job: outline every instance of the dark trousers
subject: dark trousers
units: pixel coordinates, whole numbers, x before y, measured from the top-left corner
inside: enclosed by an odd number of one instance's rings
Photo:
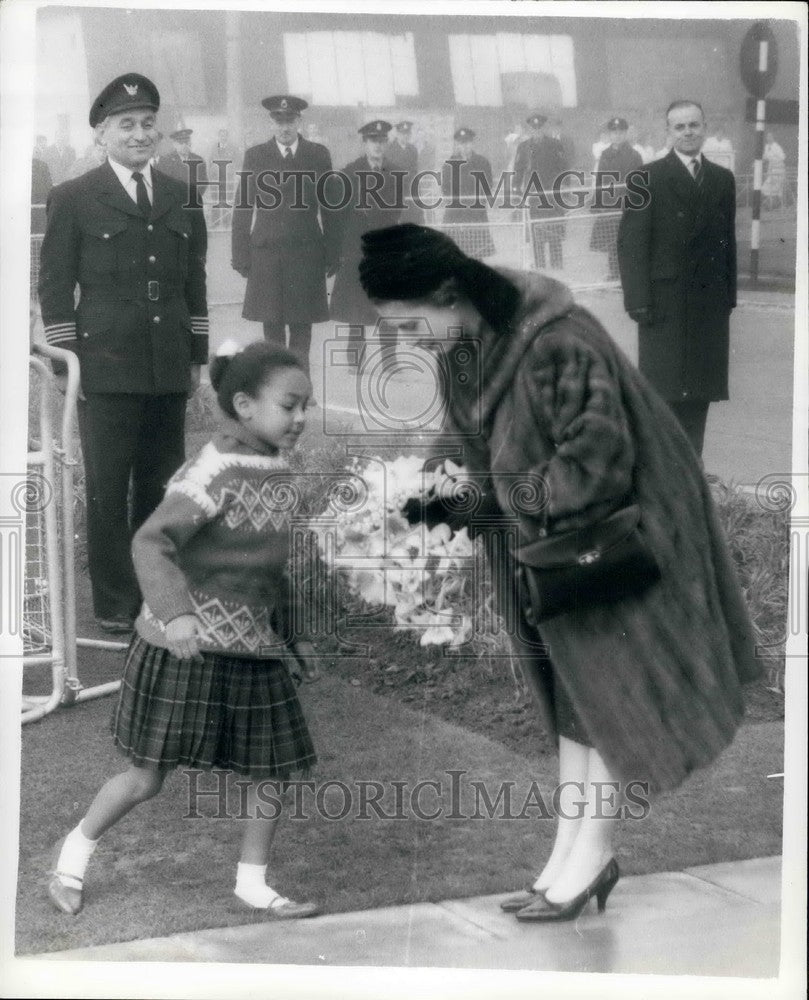
[[[545,246],[547,242],[550,269],[563,269],[563,241],[565,233],[566,222],[540,222],[532,218],[531,223],[531,228],[535,267],[541,270],[546,269],[546,257]]]
[[[289,342],[288,349],[299,357],[308,373],[309,369],[309,362],[312,334],[312,324],[301,323],[295,324],[290,323],[289,328]],[[267,342],[282,347],[287,347],[286,336],[286,324],[264,322],[263,327],[264,337]]]
[[[184,461],[184,429],[187,398],[185,394],[148,395],[134,394],[88,394],[85,401],[79,401],[78,414],[86,477],[88,555],[95,616],[104,619],[134,619],[140,607],[141,597],[132,562],[130,550],[132,535],[161,501],[167,481]],[[130,512],[129,500],[130,482],[132,487]]]
[[[701,458],[709,405],[709,401],[697,400],[688,400],[686,401],[668,401],[668,404],[674,413],[697,453]]]

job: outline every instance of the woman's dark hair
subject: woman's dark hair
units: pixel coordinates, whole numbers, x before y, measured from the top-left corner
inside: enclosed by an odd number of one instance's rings
[[[300,359],[293,353],[283,348],[262,341],[251,343],[237,354],[212,357],[209,362],[209,376],[220,407],[229,417],[238,418],[233,405],[233,396],[238,392],[243,392],[254,399],[262,387],[270,381],[273,374],[283,369],[296,368],[305,372]]]
[[[519,302],[519,291],[506,277],[479,261],[469,257],[447,236],[433,229],[408,223],[369,232],[362,236],[363,256],[359,266],[360,282],[369,299],[379,301],[406,301],[429,300],[444,306],[443,295],[434,296],[447,282],[472,304],[493,329],[500,331],[513,317]]]

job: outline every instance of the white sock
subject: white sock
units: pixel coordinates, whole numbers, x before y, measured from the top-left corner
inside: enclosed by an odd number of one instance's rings
[[[56,868],[56,873],[65,886],[78,889],[82,888],[83,880],[88,863],[99,841],[89,839],[83,834],[80,822],[67,836],[61,849]]]
[[[262,909],[285,902],[285,898],[281,896],[265,883],[267,865],[253,865],[239,862],[237,869],[237,876],[235,894],[247,904],[256,908]]]

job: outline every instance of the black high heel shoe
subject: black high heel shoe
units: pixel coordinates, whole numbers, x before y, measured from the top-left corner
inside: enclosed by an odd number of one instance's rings
[[[517,920],[532,922],[544,922],[572,920],[579,916],[592,896],[596,896],[598,913],[605,911],[607,898],[621,876],[617,863],[613,857],[588,887],[568,902],[554,903],[543,896],[516,913]]]

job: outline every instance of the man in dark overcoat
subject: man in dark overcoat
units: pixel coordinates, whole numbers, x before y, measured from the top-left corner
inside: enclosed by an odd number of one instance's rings
[[[308,367],[312,324],[328,319],[326,275],[334,270],[333,214],[319,209],[320,179],[333,168],[328,148],[301,136],[297,127],[308,102],[291,95],[276,95],[261,101],[275,122],[275,137],[246,151],[235,199],[232,228],[232,267],[248,279],[242,317],[262,322],[266,340],[287,347],[285,329],[289,327],[289,347]]]
[[[335,237],[339,255],[339,264],[330,300],[330,313],[333,320],[351,325],[347,345],[351,350],[349,360],[360,368],[364,353],[365,326],[377,324],[378,314],[360,285],[358,267],[362,254],[361,238],[364,233],[396,224],[402,213],[399,188],[387,156],[389,134],[393,128],[390,122],[375,120],[365,124],[358,130],[363,142],[364,154],[343,167],[345,190],[338,190],[342,185],[334,184],[330,186],[329,202],[343,206],[334,212]],[[392,343],[386,343],[388,357],[392,351]]]
[[[193,190],[200,184],[203,192],[207,189],[207,167],[203,158],[191,150],[190,140],[194,130],[188,128],[179,128],[168,135],[174,146],[173,150],[160,158],[157,167],[160,171],[177,180],[191,190],[193,203],[197,200]]]
[[[155,118],[160,96],[151,80],[129,72],[109,83],[93,104],[88,118],[108,156],[106,163],[53,189],[48,200],[47,226],[42,246],[39,293],[47,343],[76,353],[80,363],[79,427],[86,473],[89,565],[95,613],[101,627],[110,632],[129,630],[140,606],[140,596],[130,556],[131,535],[159,504],[167,480],[184,461],[184,420],[188,394],[198,387],[200,366],[207,361],[208,331],[205,264],[207,237],[203,211],[186,207],[185,187],[150,167],[157,136]],[[131,479],[132,511],[127,507]]]
[[[611,143],[601,152],[595,173],[594,196],[591,211],[602,216],[595,220],[590,240],[590,249],[607,254],[608,264],[607,281],[619,280],[619,271],[617,255],[617,219],[605,217],[603,213],[614,213],[620,210],[616,205],[619,199],[623,202],[627,174],[643,167],[642,155],[627,142],[628,124],[624,118],[615,117],[605,124],[604,129]]]
[[[423,210],[416,205],[412,199],[414,180],[419,170],[419,153],[417,147],[411,141],[413,122],[409,120],[403,120],[393,125],[393,135],[388,147],[387,156],[391,169],[406,171],[406,176],[403,181],[404,205],[401,221],[419,224],[423,221]]]
[[[493,255],[495,248],[489,228],[482,228],[488,221],[488,214],[482,185],[484,180],[492,190],[492,169],[489,161],[474,150],[475,131],[470,128],[461,126],[454,134],[455,147],[451,158],[443,164],[441,185],[444,208],[442,222],[446,224],[461,223],[473,224],[474,228],[449,233],[467,254],[478,259]]]
[[[535,265],[539,270],[546,267],[545,245],[547,243],[550,267],[556,269],[563,268],[563,243],[565,228],[564,221],[548,222],[563,215],[563,208],[556,203],[554,192],[558,190],[560,176],[569,166],[561,141],[550,134],[547,116],[536,113],[526,119],[531,135],[518,146],[515,156],[514,171],[515,189],[528,201]]]
[[[673,146],[667,156],[646,166],[649,193],[641,208],[626,206],[619,228],[618,252],[625,308],[639,326],[639,368],[644,375],[671,406],[700,456],[710,401],[728,399],[729,319],[736,302],[735,182],[732,172],[707,160],[700,152],[707,129],[702,108],[693,101],[676,101],[667,112],[667,134]]]

